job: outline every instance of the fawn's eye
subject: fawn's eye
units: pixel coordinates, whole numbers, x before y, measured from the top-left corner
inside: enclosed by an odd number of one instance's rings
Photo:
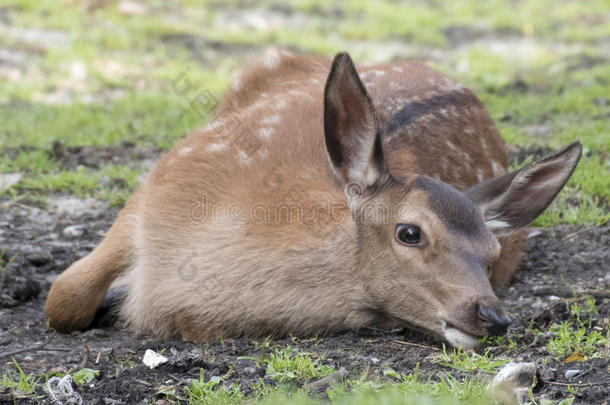
[[[399,224],[396,228],[395,236],[398,241],[404,244],[409,245],[419,245],[421,241],[421,233],[420,229],[417,225],[411,224]]]

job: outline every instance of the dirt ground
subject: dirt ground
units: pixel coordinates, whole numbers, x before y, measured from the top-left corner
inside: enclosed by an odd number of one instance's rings
[[[260,355],[260,341],[236,340],[196,344],[179,341],[157,341],[134,335],[110,325],[64,336],[44,328],[43,307],[50,284],[69,264],[92,250],[119,212],[98,201],[57,196],[48,198],[46,205],[38,207],[0,201],[0,248],[4,250],[3,260],[4,274],[0,275],[0,363],[2,369],[9,366],[14,358],[26,372],[41,374],[51,371],[64,372],[85,367],[100,370],[100,377],[78,388],[86,403],[112,404],[152,402],[161,397],[156,394],[160,386],[183,386],[189,378],[198,378],[200,368],[209,376],[223,376],[223,382],[228,385],[237,382],[245,393],[259,380],[275,384],[255,362],[240,357]],[[575,391],[576,403],[603,403],[609,399],[609,361],[600,358],[567,364],[549,355],[542,340],[531,331],[536,328],[544,332],[552,322],[560,322],[570,316],[566,301],[573,302],[592,296],[596,298],[600,320],[607,322],[610,312],[609,288],[610,284],[608,249],[610,242],[610,224],[600,227],[568,226],[532,230],[528,243],[528,252],[517,277],[509,288],[498,292],[515,320],[508,335],[517,343],[517,349],[493,348],[491,353],[511,357],[518,361],[534,361],[538,366],[538,382],[534,389],[535,398],[563,399],[569,396],[568,388]],[[436,360],[441,344],[411,331],[387,332],[362,330],[315,339],[285,339],[270,344],[292,345],[323,359],[323,363],[337,368],[345,367],[353,378],[368,372],[369,379],[382,378],[383,370],[390,368],[400,373],[410,373],[419,362],[420,372],[434,380],[449,373],[459,378],[460,372],[440,365]],[[169,358],[168,362],[151,371],[141,362],[146,348],[156,350]],[[92,149],[72,151],[83,159],[103,159],[105,151]],[[31,399],[19,399],[19,393],[0,391],[0,403],[11,402],[17,396],[16,403],[28,403]],[[565,369],[578,369],[583,371],[577,381],[566,381]],[[52,402],[41,388],[39,402]],[[62,156],[68,165],[75,157]]]

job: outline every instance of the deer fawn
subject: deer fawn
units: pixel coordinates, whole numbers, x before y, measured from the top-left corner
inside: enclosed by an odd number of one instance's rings
[[[491,287],[507,284],[519,263],[525,239],[524,228],[544,210],[565,184],[578,163],[582,148],[578,141],[551,155],[507,174],[507,149],[486,110],[473,93],[438,72],[417,63],[402,62],[360,67],[358,73],[348,53],[339,53],[333,60],[272,50],[242,73],[227,92],[215,121],[187,137],[163,157],[142,186],[129,201],[98,248],[72,265],[54,282],[46,301],[46,316],[51,326],[62,332],[88,327],[110,287],[121,287],[125,294],[118,313],[131,329],[161,337],[180,336],[186,340],[203,341],[220,337],[305,335],[372,326],[383,327],[410,326],[464,348],[474,348],[482,335],[504,333],[510,321]]]

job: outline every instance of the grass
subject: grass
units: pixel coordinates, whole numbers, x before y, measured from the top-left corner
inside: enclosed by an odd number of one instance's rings
[[[252,385],[249,396],[236,384],[226,386],[221,376],[213,376],[206,381],[202,370],[199,379],[190,380],[183,397],[177,396],[175,388],[164,388],[163,393],[175,399],[183,399],[194,405],[221,404],[237,404],[245,401],[263,404],[318,404],[318,400],[307,393],[307,388],[300,388],[303,382],[314,380],[328,375],[335,370],[331,367],[323,364],[320,359],[315,359],[309,354],[290,347],[276,347],[266,354],[267,343],[261,344],[261,356],[247,359],[254,360],[259,368],[264,368],[267,376],[278,384],[265,384],[262,380]],[[481,404],[497,404],[501,400],[487,391],[487,380],[479,377],[468,377],[461,379],[448,375],[433,379],[423,379],[419,374],[419,364],[411,374],[401,374],[389,369],[384,370],[384,379],[375,381],[369,379],[365,374],[358,379],[348,378],[328,388],[326,394],[331,404],[344,404],[391,403],[406,404],[415,403],[438,404],[467,404],[475,400]],[[508,360],[495,360],[488,352],[483,355],[467,354],[457,350],[450,353],[444,351],[440,359],[442,365],[445,360],[448,366],[467,373],[479,370],[489,373],[495,372]]]
[[[555,325],[549,330],[556,336],[549,340],[546,346],[547,350],[554,356],[565,357],[574,353],[584,356],[590,356],[597,352],[602,347],[606,344],[607,338],[601,332],[594,330],[588,331],[583,326],[579,327],[571,322],[566,321],[558,325]]]
[[[266,375],[281,384],[298,380],[305,380],[323,377],[330,374],[335,371],[332,367],[322,364],[320,359],[312,359],[310,355],[288,347],[284,348],[277,348],[267,357],[263,359],[263,363],[267,366]]]
[[[221,385],[221,378],[217,376],[212,377],[207,381],[205,381],[203,369],[201,370],[199,379],[190,380],[189,386],[185,388],[185,392],[189,404],[208,405],[219,405],[232,404],[241,402],[245,395],[240,390],[238,385],[234,384],[227,388]]]
[[[40,382],[40,377],[36,376],[33,374],[26,374],[22,369],[15,359],[13,361],[16,371],[8,369],[1,374],[0,386],[7,388],[19,394],[33,394]]]
[[[510,359],[494,359],[491,355],[488,350],[481,354],[474,352],[471,353],[462,351],[460,348],[454,349],[448,353],[445,346],[443,344],[443,352],[438,356],[439,364],[455,369],[466,372],[479,371],[492,374],[498,372],[501,366],[502,366],[510,361]]]
[[[329,389],[326,393],[329,404],[368,404],[373,403],[386,404],[436,404],[440,405],[477,403],[484,405],[501,404],[500,399],[487,391],[487,382],[474,378],[467,378],[459,380],[451,376],[441,377],[438,381],[424,380],[414,374],[398,376],[399,382],[375,382],[368,380],[347,380]],[[189,386],[185,388],[185,399],[189,404],[198,405],[219,404],[226,405],[244,403],[271,404],[289,404],[293,405],[306,404],[319,404],[321,400],[308,394],[306,390],[294,387],[290,388],[284,385],[276,386],[265,385],[262,381],[252,386],[253,396],[247,398],[236,384],[227,387],[222,384],[222,380],[218,377],[213,377],[205,381],[202,371],[199,380],[191,380]],[[172,390],[172,398],[179,399]]]
[[[555,356],[563,358],[570,356],[575,359],[582,359],[593,356],[601,356],[600,350],[608,344],[608,339],[610,336],[610,327],[608,324],[597,327],[598,320],[598,313],[595,300],[589,297],[583,305],[573,304],[570,307],[571,317],[572,318],[559,324],[555,323],[549,329],[553,337],[547,341],[546,348],[548,352]]]

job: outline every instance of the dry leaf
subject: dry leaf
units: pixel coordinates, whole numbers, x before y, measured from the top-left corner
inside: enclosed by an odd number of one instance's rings
[[[578,362],[586,360],[586,356],[583,355],[578,352],[573,352],[567,359],[566,357],[565,363]]]

